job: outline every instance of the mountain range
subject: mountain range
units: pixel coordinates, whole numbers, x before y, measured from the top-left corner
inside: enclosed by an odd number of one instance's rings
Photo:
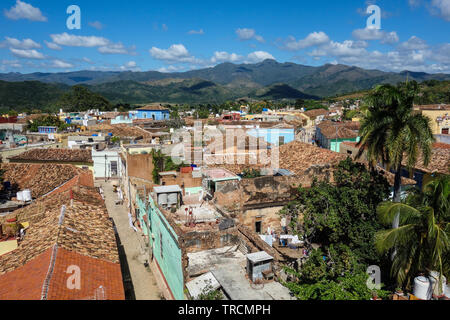
[[[450,80],[450,74],[433,74],[405,71],[398,73],[375,70],[368,70],[352,66],[327,64],[319,67],[301,65],[293,63],[280,63],[274,60],[266,60],[256,64],[243,64],[223,63],[211,68],[174,73],[164,73],[155,71],[139,72],[126,71],[122,72],[106,71],[81,71],[62,73],[33,73],[29,74],[13,73],[0,73],[0,80],[5,81],[0,86],[0,104],[4,105],[3,99],[5,94],[10,94],[4,90],[21,91],[16,88],[24,86],[20,84],[29,81],[38,81],[45,90],[50,90],[51,94],[61,91],[67,91],[72,85],[85,85],[91,90],[101,94],[114,103],[139,103],[158,102],[181,103],[219,103],[229,100],[240,98],[249,98],[274,100],[285,99],[315,99],[334,96],[357,91],[371,89],[377,84],[386,83],[394,84],[408,79],[420,82],[428,80]]]

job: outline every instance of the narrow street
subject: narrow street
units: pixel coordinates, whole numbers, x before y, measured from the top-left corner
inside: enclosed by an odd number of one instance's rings
[[[128,216],[128,211],[126,205],[115,205],[118,198],[117,193],[113,193],[113,185],[117,182],[113,181],[105,182],[100,180],[95,186],[103,188],[107,209],[110,216],[114,221],[120,241],[119,252],[121,262],[124,281],[124,287],[127,299],[146,300],[161,300],[161,296],[153,274],[148,267],[144,266],[145,261],[143,248],[144,244],[141,236],[130,227]]]

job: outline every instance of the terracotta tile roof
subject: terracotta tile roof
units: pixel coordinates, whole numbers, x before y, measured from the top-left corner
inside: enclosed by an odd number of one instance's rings
[[[361,126],[361,124],[360,122],[352,121],[336,122],[330,121],[324,121],[317,125],[318,128],[323,129],[329,127],[334,127],[332,128],[339,127],[344,127],[351,130],[355,131],[359,131]]]
[[[62,162],[60,163],[69,162],[76,162],[93,163],[91,152],[90,150],[63,149],[32,149],[21,154],[13,157],[8,158],[11,161],[39,161]]]
[[[36,256],[31,261],[17,268],[12,272],[0,275],[0,300],[41,300],[42,287],[49,268],[52,251],[51,247]]]
[[[34,198],[37,198],[46,194],[81,174],[85,172],[85,171],[72,165],[48,164],[26,164],[4,163],[0,165],[1,169],[5,170],[4,176],[4,181],[9,181],[13,186],[16,185],[19,191],[27,189],[30,189]]]
[[[121,271],[120,264],[97,259],[82,255],[78,253],[61,248],[59,248],[47,296],[48,300],[125,300]],[[67,274],[68,267],[74,265],[80,267],[81,281],[81,290],[72,290],[67,288],[67,281],[69,274]]]
[[[433,145],[432,154],[429,165],[425,167],[423,164],[423,156],[421,153],[418,157],[415,169],[420,170],[427,173],[433,173],[450,174],[450,149],[447,144],[438,143]],[[405,167],[407,164],[407,159],[404,159],[403,164]]]
[[[16,216],[19,222],[30,222],[30,227],[24,241],[20,243],[19,248],[12,252],[0,257],[0,274],[14,270],[40,254],[56,243],[61,247],[75,251],[81,254],[109,261],[115,263],[119,262],[113,227],[101,197],[95,189],[86,187],[76,187],[71,190],[43,198],[24,208],[15,211],[11,216]],[[62,205],[66,205],[66,210],[62,226],[59,226]],[[71,191],[74,199],[73,206],[70,206]]]
[[[0,257],[0,284],[15,282],[16,292],[3,292],[0,288],[0,299],[40,299],[40,293],[50,264],[51,250],[57,245],[56,263],[50,282],[48,294],[48,299],[93,299],[97,288],[102,285],[105,291],[99,293],[107,299],[124,299],[124,295],[121,272],[114,230],[103,201],[96,189],[79,186],[67,191],[53,194],[34,202],[29,206],[14,212],[19,222],[31,222],[24,239],[16,250]],[[65,271],[69,265],[76,265],[81,268],[82,276],[82,291],[68,290],[66,286],[68,276]],[[66,205],[66,210],[60,226],[61,205]],[[29,281],[27,274],[32,276],[33,281]],[[73,205],[70,204],[73,196]]]
[[[143,137],[144,139],[148,139],[152,137],[151,133],[137,126],[129,126],[125,124],[112,125],[108,124],[100,124],[98,125],[89,127],[89,132],[84,134],[92,134],[100,132],[106,133],[111,133],[115,136],[125,138],[132,138]]]
[[[139,107],[135,110],[155,111],[168,111],[170,110],[160,105],[146,105],[148,106]]]
[[[319,130],[323,136],[330,140],[335,139],[353,139],[358,137],[358,134],[351,130],[345,127],[340,126],[336,127],[331,126],[327,126]]]
[[[314,119],[318,117],[318,116],[325,115],[323,116],[328,115],[329,112],[327,110],[323,109],[312,109],[314,110],[310,110],[303,113],[311,119]]]
[[[296,141],[291,142],[291,143],[281,146],[279,150],[280,154],[279,153],[280,168],[288,169],[298,175],[302,174],[309,168],[318,165],[334,165],[347,158],[348,156],[308,144]]]

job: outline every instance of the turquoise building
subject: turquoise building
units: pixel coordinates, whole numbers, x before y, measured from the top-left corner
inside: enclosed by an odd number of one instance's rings
[[[152,247],[153,257],[162,275],[170,290],[172,295],[175,300],[181,300],[185,299],[184,292],[184,278],[182,266],[182,251],[179,243],[179,239],[177,234],[163,214],[157,206],[151,196],[147,197],[143,195],[136,195],[136,207],[137,205],[136,215],[144,234],[148,236],[150,249]]]

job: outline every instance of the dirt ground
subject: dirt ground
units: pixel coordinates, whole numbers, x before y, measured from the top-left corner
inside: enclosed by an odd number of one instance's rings
[[[126,205],[116,205],[117,195],[113,190],[114,181],[104,182],[96,182],[96,186],[101,187],[104,192],[106,205],[110,216],[114,221],[120,240],[119,253],[121,256],[121,261],[124,284],[127,299],[146,300],[161,300],[161,294],[156,283],[155,277],[148,267],[144,267],[144,253],[143,249],[144,245],[142,237],[129,226],[128,211]]]

